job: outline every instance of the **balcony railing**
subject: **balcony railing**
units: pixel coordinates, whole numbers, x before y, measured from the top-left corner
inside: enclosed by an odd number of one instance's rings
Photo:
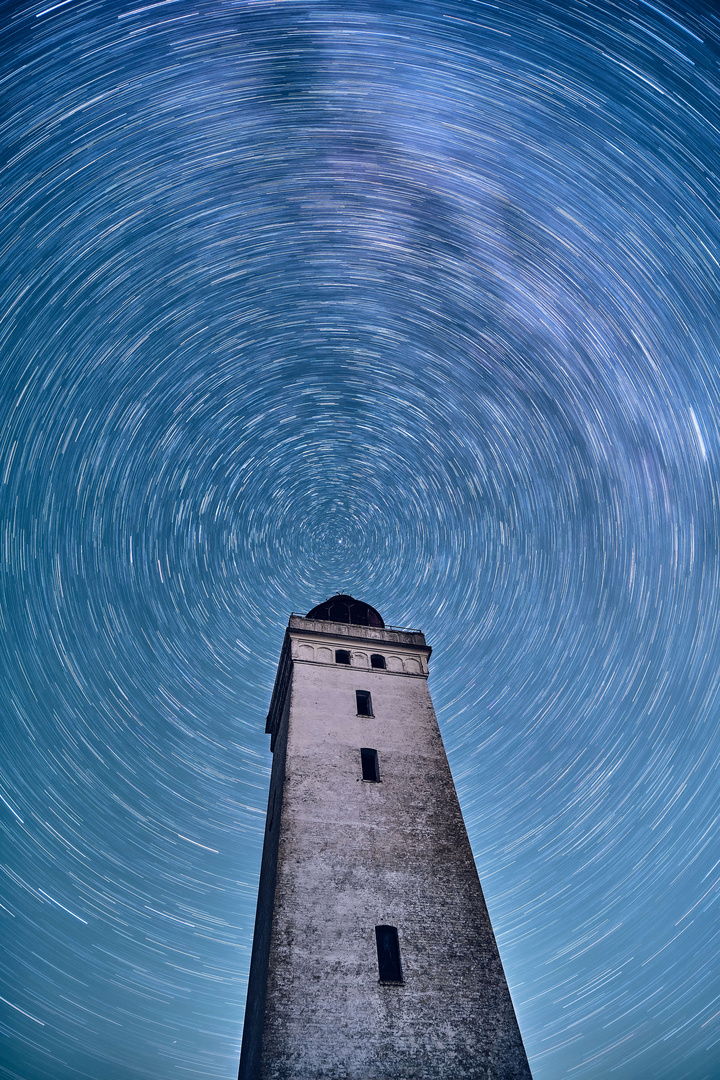
[[[368,629],[382,629],[397,632],[411,634],[422,634],[422,630],[415,628],[410,628],[391,625],[386,624],[383,628],[377,627],[365,627]],[[346,623],[335,620],[330,620],[314,619],[311,621],[322,621],[335,622],[340,625],[356,626],[362,628],[362,624],[352,623]],[[305,613],[292,612],[290,617],[296,617],[304,619],[308,617]]]

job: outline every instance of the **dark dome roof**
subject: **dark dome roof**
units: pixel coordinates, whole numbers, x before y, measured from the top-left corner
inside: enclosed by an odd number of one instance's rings
[[[321,620],[384,628],[385,624],[381,616],[373,607],[346,594],[338,594],[318,605],[309,612],[306,617]]]

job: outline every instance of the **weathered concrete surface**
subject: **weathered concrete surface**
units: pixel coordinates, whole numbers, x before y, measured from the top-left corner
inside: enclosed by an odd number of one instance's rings
[[[274,760],[239,1080],[529,1080],[530,1073],[427,686],[428,649],[421,635],[293,618],[289,627],[267,724],[273,736]],[[382,923],[398,927],[404,985],[379,985],[374,927]],[[360,752],[362,746],[378,749],[381,783],[362,782]],[[375,717],[357,717],[355,689],[370,690]],[[392,671],[367,667],[371,651],[394,658]],[[333,663],[335,647],[352,650],[352,667]]]

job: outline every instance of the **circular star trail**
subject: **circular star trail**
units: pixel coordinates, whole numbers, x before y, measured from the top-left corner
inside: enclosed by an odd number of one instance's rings
[[[431,687],[535,1079],[712,1080],[720,1074],[720,983],[718,979],[719,533],[720,22],[712,7],[632,0],[409,3],[42,0],[3,7],[0,70],[0,626],[2,935],[0,1076],[7,1080],[230,1080],[237,1071],[269,770],[264,721],[287,616],[346,590],[374,605],[389,623],[422,627],[434,648]]]

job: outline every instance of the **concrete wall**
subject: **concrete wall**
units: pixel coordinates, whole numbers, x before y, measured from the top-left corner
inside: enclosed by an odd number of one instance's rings
[[[425,678],[429,651],[420,633],[400,642],[395,632],[294,619],[289,630],[289,691],[275,695],[268,722],[276,748],[270,801],[276,820],[266,839],[240,1080],[413,1080],[481,1078],[485,1080],[528,1080],[530,1074]],[[398,927],[404,985],[379,985],[374,927],[382,923]],[[359,750],[362,746],[378,749],[381,783],[362,782]],[[395,656],[401,663],[386,671],[365,667],[361,653]],[[371,691],[375,717],[356,716],[356,688]],[[334,647],[352,649],[352,666],[334,664]]]
[[[277,739],[273,738],[274,751],[266,817],[265,832],[248,987],[239,1072],[239,1080],[256,1080],[260,1075],[260,1059],[266,1008],[266,996],[277,869],[277,860],[285,776],[288,719],[292,699],[290,641],[286,639],[278,670],[272,704],[277,710]]]

